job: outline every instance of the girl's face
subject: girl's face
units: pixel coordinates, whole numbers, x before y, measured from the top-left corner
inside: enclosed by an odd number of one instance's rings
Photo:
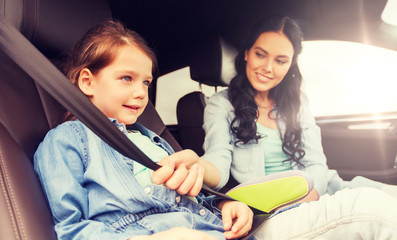
[[[277,32],[264,32],[258,37],[256,41],[250,49],[245,51],[246,71],[247,77],[249,81],[258,94],[267,94],[269,90],[275,87],[281,82],[291,66],[294,52],[293,46],[289,39],[283,33]]]
[[[121,48],[113,62],[94,76],[88,69],[83,69],[80,75],[79,82],[79,87],[90,99],[107,117],[117,119],[119,123],[123,123],[127,125],[135,123],[137,119],[143,112],[148,102],[148,88],[152,80],[152,61],[142,50],[134,46],[127,45]]]

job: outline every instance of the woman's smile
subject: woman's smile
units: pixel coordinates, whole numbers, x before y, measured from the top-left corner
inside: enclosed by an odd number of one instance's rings
[[[262,74],[257,72],[256,75],[256,76],[258,80],[259,81],[263,83],[266,83],[272,80],[273,78]]]

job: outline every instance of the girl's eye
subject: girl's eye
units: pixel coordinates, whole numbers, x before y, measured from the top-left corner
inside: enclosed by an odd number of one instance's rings
[[[129,76],[125,76],[121,78],[123,80],[128,82],[132,81],[132,78]]]
[[[146,86],[150,86],[151,82],[150,80],[146,80],[142,83]]]

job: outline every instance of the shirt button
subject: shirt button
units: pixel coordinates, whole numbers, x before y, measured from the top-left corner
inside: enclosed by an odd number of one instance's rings
[[[203,216],[204,216],[206,212],[205,211],[204,209],[201,209],[199,212],[200,215]]]
[[[175,200],[177,204],[178,203],[179,203],[181,199],[180,195],[179,197],[178,195]]]
[[[144,190],[146,194],[149,194],[151,191],[152,190],[148,187],[147,186]]]

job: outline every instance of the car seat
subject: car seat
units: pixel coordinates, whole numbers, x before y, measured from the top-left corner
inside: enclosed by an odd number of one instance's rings
[[[190,63],[190,73],[191,79],[203,84],[216,87],[221,86],[227,86],[235,74],[234,59],[237,53],[236,49],[226,41],[217,35],[211,35],[199,45],[195,46]],[[194,150],[200,156],[204,154],[203,145],[205,134],[202,127],[203,121],[204,110],[207,98],[203,92],[197,91],[186,94],[178,101],[177,108],[177,118],[180,135],[180,142],[183,148],[188,148]]]
[[[27,239],[39,240],[56,239],[50,212],[39,182],[33,169],[32,160],[35,150],[49,129],[54,128],[65,113],[65,109],[40,87],[16,64],[2,51],[0,51],[0,122],[0,221],[1,225],[0,240]],[[89,28],[103,20],[112,18],[111,11],[106,0],[23,0],[0,0],[0,15],[14,25],[45,55],[57,65],[62,63],[62,57]],[[144,121],[146,126],[165,138],[177,150],[181,149],[179,145],[167,130],[151,104],[150,104],[138,121]]]

